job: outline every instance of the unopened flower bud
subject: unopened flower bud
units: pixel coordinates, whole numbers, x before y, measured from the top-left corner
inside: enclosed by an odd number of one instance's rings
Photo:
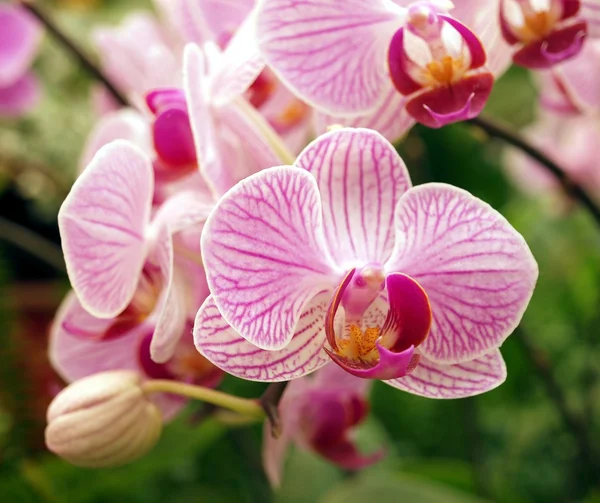
[[[142,389],[140,376],[132,371],[111,371],[90,376],[75,382],[59,393],[51,404],[47,413],[46,444],[50,450],[73,464],[84,467],[109,467],[122,465],[141,457],[153,447],[159,438],[162,430],[162,418],[159,409],[146,395]]]

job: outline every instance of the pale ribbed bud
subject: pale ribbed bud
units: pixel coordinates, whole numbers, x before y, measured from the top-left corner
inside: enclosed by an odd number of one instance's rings
[[[155,445],[160,436],[162,428],[162,419],[160,411],[154,403],[148,399],[141,387],[141,378],[137,373],[130,371],[111,371],[90,376],[73,383],[59,393],[51,404],[47,412],[46,444],[50,450],[75,465],[86,467],[111,467],[125,464],[143,456]]]

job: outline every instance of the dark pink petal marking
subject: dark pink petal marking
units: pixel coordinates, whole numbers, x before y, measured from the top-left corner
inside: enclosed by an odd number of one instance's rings
[[[323,240],[322,231],[322,211],[317,185],[313,177],[302,169],[291,167],[277,167],[262,171],[240,182],[221,199],[204,227],[201,244],[208,282],[216,304],[224,317],[240,335],[259,348],[273,350],[282,349],[290,343],[301,315],[307,305],[318,292],[332,289],[339,280],[339,273],[334,270]]]
[[[465,191],[445,184],[426,184],[410,190],[399,203],[396,215],[397,243],[392,257],[386,265],[386,270],[404,272],[419,282],[428,294],[434,318],[430,334],[419,349],[424,356],[439,363],[459,363],[477,358],[500,346],[518,324],[530,300],[538,275],[537,265],[523,237],[497,212],[488,205]]]
[[[258,44],[265,58],[282,80],[299,96],[316,107],[327,113],[352,115],[366,112],[376,107],[383,97],[382,90],[388,78],[386,60],[386,54],[389,41],[402,19],[403,9],[383,0],[262,0],[258,6]]]
[[[413,372],[406,376],[398,379],[383,381],[394,387],[413,394],[429,398],[446,399],[463,398],[478,395],[496,388],[506,380],[506,367],[499,350],[496,349],[489,353],[474,360],[452,365],[445,365],[437,364],[423,358]]]
[[[277,351],[268,351],[259,349],[248,342],[232,329],[219,312],[212,297],[208,297],[198,312],[194,328],[194,339],[198,351],[215,365],[234,376],[253,381],[283,381],[295,379],[308,374],[328,363],[330,360],[322,349],[325,338],[323,327],[328,295],[324,294],[316,297],[307,307],[300,317],[293,339],[285,349]]]
[[[118,140],[100,149],[90,164],[75,183],[60,210],[58,220],[68,273],[71,283],[83,306],[95,316],[109,318],[114,317],[124,310],[134,295],[146,255],[146,240],[145,235],[149,221],[154,187],[153,170],[150,160],[142,151],[128,142]]]
[[[404,163],[390,143],[375,131],[349,128],[330,132],[313,141],[299,156],[296,165],[309,171],[317,181],[323,206],[323,226],[328,247],[336,263],[347,270],[357,263],[384,263],[390,255],[394,241],[394,209],[402,194],[411,187],[410,177]]]

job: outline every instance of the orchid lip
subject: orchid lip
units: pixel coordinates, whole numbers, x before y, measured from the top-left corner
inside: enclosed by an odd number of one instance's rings
[[[415,368],[419,360],[419,355],[415,353],[415,348],[425,340],[430,330],[432,318],[431,307],[426,293],[416,281],[408,276],[398,273],[389,274],[385,279],[385,293],[377,281],[379,270],[368,266],[358,271],[354,269],[349,272],[334,293],[326,318],[326,331],[329,347],[324,349],[334,362],[355,376],[365,378],[392,379],[404,376]],[[373,282],[371,288],[365,288],[365,277]],[[387,316],[381,309],[382,305],[388,305]],[[337,317],[340,305],[342,309]]]
[[[406,106],[409,114],[420,123],[432,128],[439,128],[452,123],[476,117],[483,109],[494,85],[494,77],[488,72],[484,72],[465,77],[460,81],[449,86],[441,87],[421,93],[409,101]]]

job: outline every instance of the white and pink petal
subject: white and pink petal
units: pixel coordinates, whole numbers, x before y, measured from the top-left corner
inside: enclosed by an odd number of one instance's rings
[[[348,270],[354,265],[363,265],[370,262],[382,264],[388,259],[394,246],[394,209],[401,196],[412,186],[406,166],[391,144],[377,132],[372,130],[346,128],[333,131],[317,138],[300,154],[295,164],[311,173],[316,180],[319,187],[323,209],[323,228],[329,250],[337,265]]]
[[[390,272],[403,272],[418,281],[428,295],[433,315],[433,322],[429,336],[419,348],[425,357],[437,363],[452,364],[473,360],[500,346],[519,323],[533,293],[538,274],[537,264],[522,236],[494,209],[465,191],[445,184],[427,184],[411,189],[401,200],[396,211],[396,247],[385,269]]]
[[[261,0],[257,8],[258,27],[257,32],[259,46],[267,62],[286,85],[305,101],[326,113],[354,115],[372,110],[382,101],[384,85],[389,79],[387,72],[386,58],[389,41],[402,20],[404,9],[386,0],[304,0]]]
[[[212,297],[208,297],[198,312],[194,328],[194,338],[197,349],[206,358],[219,368],[237,377],[248,380],[274,382],[293,380],[308,374],[331,362],[322,348],[325,338],[323,327],[328,300],[327,296],[318,296],[310,303],[300,317],[292,341],[285,349],[276,351],[265,351],[251,344],[239,335],[224,319],[216,306]]]
[[[334,269],[323,240],[321,206],[318,189],[314,179],[307,171],[293,167],[275,167],[260,172],[240,182],[221,199],[205,225],[202,235],[201,246],[208,282],[216,304],[225,319],[248,341],[263,349],[276,350],[285,348],[291,341],[297,324],[307,304],[319,292],[333,288],[339,280],[339,272]]]
[[[75,183],[60,209],[58,220],[67,269],[71,283],[82,305],[94,316],[108,318],[118,315],[127,307],[135,292],[147,252],[147,232],[152,204],[154,181],[152,164],[146,154],[129,142],[118,140],[101,148]]]
[[[419,364],[411,374],[401,378],[384,382],[394,387],[412,394],[428,398],[441,399],[453,399],[470,397],[493,390],[504,382],[507,374],[506,367],[500,351],[496,349],[474,360],[458,364],[446,365],[434,363],[422,357]]]

